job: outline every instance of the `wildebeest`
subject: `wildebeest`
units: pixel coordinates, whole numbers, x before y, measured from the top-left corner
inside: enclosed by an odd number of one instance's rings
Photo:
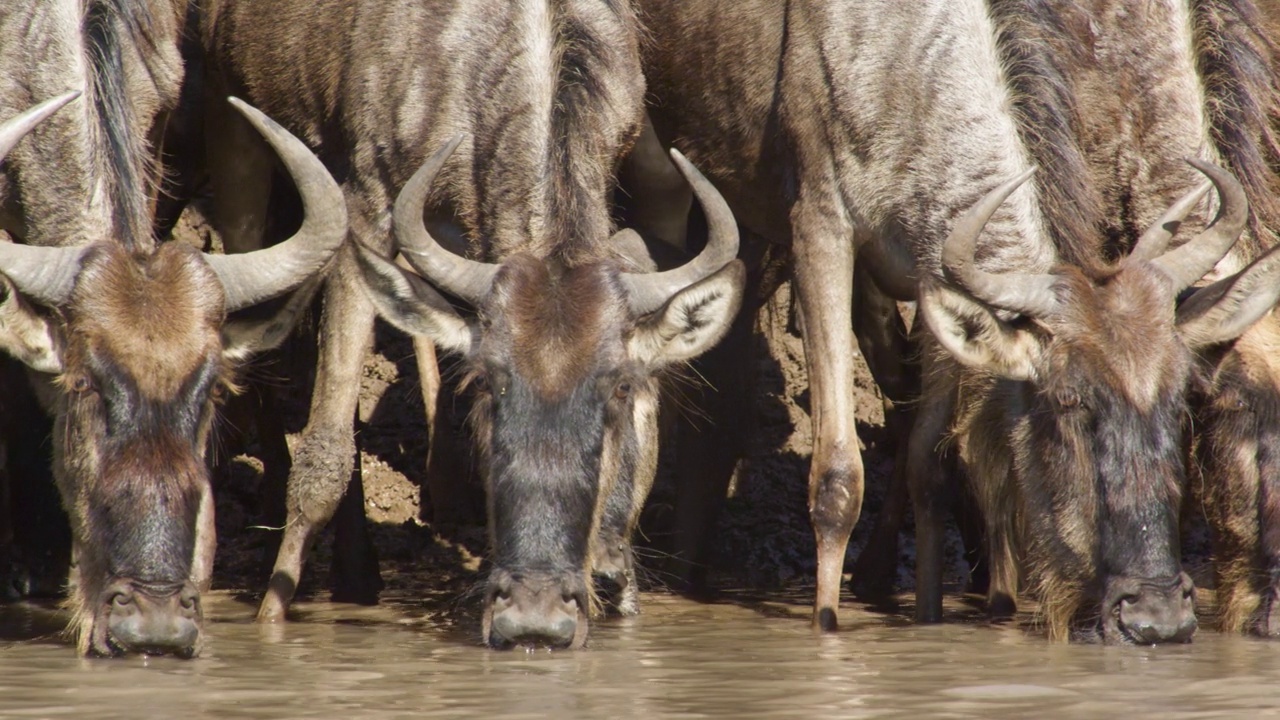
[[[326,265],[345,236],[345,214],[336,185],[306,148],[255,109],[237,105],[278,151],[296,179],[309,215],[295,238],[259,253],[231,257],[206,255],[184,244],[131,247],[111,238],[79,246],[53,248],[12,244],[0,244],[0,273],[5,279],[2,346],[37,372],[55,375],[51,400],[54,418],[54,474],[72,522],[75,558],[71,581],[73,624],[81,652],[109,655],[132,651],[192,655],[199,651],[202,628],[200,593],[210,579],[214,535],[204,451],[218,399],[232,385],[235,363],[282,341],[305,300],[297,297],[266,322],[224,323],[227,313],[283,294],[307,282]],[[0,126],[0,156],[49,114],[74,98],[71,93],[39,105]]]
[[[1280,322],[1272,313],[1232,342],[1212,344],[1199,354],[1192,396],[1194,413],[1194,453],[1190,459],[1195,490],[1189,511],[1206,513],[1210,526],[1222,629],[1233,632],[1246,631],[1269,636],[1280,635],[1280,616],[1274,608],[1280,583],[1280,372],[1275,351],[1280,347]],[[1218,154],[1243,179],[1254,211],[1248,234],[1223,264],[1229,270],[1261,257],[1277,244],[1280,225],[1280,65],[1275,32],[1280,26],[1280,6],[1269,0],[1203,0],[1191,3],[1197,66],[1202,79],[1201,113],[1193,130],[1207,131]],[[1256,290],[1256,302],[1273,306],[1280,292],[1275,282]],[[1219,289],[1238,294],[1246,289],[1222,283]],[[1200,309],[1189,304],[1179,312],[1194,313]]]
[[[202,627],[200,591],[210,580],[214,539],[211,494],[203,457],[217,397],[231,386],[233,366],[250,353],[281,341],[303,301],[288,302],[277,316],[259,323],[224,323],[226,313],[287,293],[324,268],[345,236],[345,214],[336,185],[306,148],[252,107],[237,106],[278,152],[296,179],[309,213],[297,237],[268,251],[239,257],[207,256],[184,244],[155,245],[150,231],[155,182],[148,137],[155,114],[176,97],[180,73],[175,40],[186,3],[54,2],[0,14],[0,37],[5,37],[6,102],[31,102],[30,92],[62,93],[4,121],[0,149],[9,155],[0,189],[9,211],[6,226],[29,244],[0,244],[0,275],[4,276],[3,348],[44,376],[46,399],[54,417],[54,475],[72,526],[74,563],[71,575],[72,628],[82,653],[165,652],[191,656],[200,650]]]
[[[478,394],[477,435],[488,494],[494,565],[485,599],[485,640],[494,645],[527,642],[577,646],[586,636],[590,581],[602,548],[628,538],[590,542],[611,487],[618,484],[646,493],[656,467],[657,368],[696,354],[717,340],[736,309],[742,286],[733,221],[704,182],[694,182],[715,220],[715,241],[693,264],[658,275],[628,275],[615,256],[648,262],[633,233],[610,237],[609,194],[615,162],[639,132],[643,90],[635,16],[628,2],[400,0],[389,2],[343,0],[326,2],[211,2],[204,34],[215,85],[247,96],[312,144],[344,186],[359,254],[343,253],[326,287],[320,362],[309,422],[295,451],[282,546],[258,620],[281,620],[316,533],[333,514],[352,469],[352,421],[362,363],[370,345],[374,308],[361,288],[368,277],[381,312],[400,326],[466,356]],[[233,247],[251,247],[260,242],[266,195],[254,156],[244,154],[236,166],[211,167],[228,209],[220,225]],[[463,321],[425,284],[377,260],[391,251],[392,218],[385,212],[401,187],[393,224],[406,258],[431,284],[482,311],[478,322]],[[439,249],[461,230],[481,263]],[[629,533],[633,504],[624,504],[625,522],[609,525]]]
[[[138,242],[150,242],[150,185],[146,179],[155,170],[147,138],[156,136],[164,123],[165,112],[175,105],[183,75],[177,44],[186,19],[186,1],[61,0],[37,3],[7,3],[0,13],[0,118],[12,117],[45,100],[81,87],[87,91],[86,99],[53,116],[36,131],[37,141],[21,143],[10,155],[7,167],[0,171],[0,230],[32,245],[57,246],[87,243],[113,236],[130,243],[133,226],[148,229]],[[22,373],[9,371],[3,381],[13,395],[21,394]],[[138,182],[144,193],[115,192]],[[15,458],[28,450],[15,448]],[[16,441],[6,436],[0,442]]]
[[[1095,202],[1084,158],[1069,123],[1071,97],[1053,82],[1029,98],[1034,69],[1020,63],[984,3],[829,3],[786,7],[763,4],[663,3],[641,3],[645,24],[661,30],[645,56],[653,122],[660,138],[673,138],[716,182],[743,223],[767,239],[791,244],[813,394],[815,447],[810,479],[810,506],[818,547],[817,625],[834,627],[844,546],[859,512],[862,480],[852,415],[850,303],[855,247],[884,289],[900,295],[914,259],[923,317],[953,356],[972,369],[961,382],[949,360],[929,352],[925,392],[910,445],[909,473],[917,523],[917,618],[940,619],[941,524],[948,494],[933,450],[953,420],[978,485],[1000,479],[989,473],[1012,455],[1027,518],[1044,521],[1025,558],[1038,575],[1052,635],[1062,638],[1076,613],[1120,619],[1102,625],[1107,639],[1184,639],[1194,627],[1190,582],[1179,566],[1175,508],[1182,483],[1182,421],[1191,359],[1173,315],[1175,295],[1210,269],[1237,237],[1248,209],[1233,177],[1207,164],[1197,165],[1218,184],[1228,214],[1182,249],[1161,253],[1170,233],[1156,227],[1143,250],[1112,266],[1099,257],[1099,230],[1082,211]],[[1237,297],[1200,298],[1219,312],[1246,321],[1261,313]],[[1190,212],[1204,190],[1186,195],[1162,221],[1173,224]],[[1042,165],[1034,183],[1017,191],[1032,161]],[[998,457],[975,452],[1010,442],[1014,445]],[[1079,485],[1093,491],[1053,495],[1051,489]],[[1088,598],[1108,607],[1094,614]]]
[[[1192,153],[1225,164],[1240,178],[1252,208],[1248,232],[1219,265],[1213,279],[1233,273],[1273,248],[1280,214],[1275,173],[1278,143],[1271,121],[1278,107],[1274,50],[1252,0],[1149,3],[1137,8],[1105,2],[992,2],[1026,38],[1022,42],[1057,60],[1068,70],[1062,80],[1071,86],[1082,149],[1106,211],[1100,221],[1111,250],[1125,251],[1187,181],[1180,157]],[[1194,338],[1197,354],[1191,397],[1193,407],[1190,512],[1203,508],[1210,520],[1224,628],[1238,630],[1259,610],[1250,625],[1265,632],[1268,622],[1270,585],[1266,543],[1267,490],[1275,474],[1266,451],[1275,423],[1268,408],[1275,396],[1271,351],[1279,341],[1274,319],[1269,316],[1246,329],[1215,327],[1216,336]],[[1265,258],[1249,273],[1222,281],[1219,290],[1242,296],[1261,309],[1273,306],[1279,292],[1270,281]],[[1186,320],[1204,311],[1210,293],[1180,307],[1179,317]],[[1013,588],[991,587],[993,596],[1012,596]]]

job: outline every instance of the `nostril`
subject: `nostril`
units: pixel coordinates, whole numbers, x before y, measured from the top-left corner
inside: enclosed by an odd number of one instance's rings
[[[197,605],[197,596],[193,595],[185,595],[180,598],[180,604],[183,609],[190,611],[195,609]]]

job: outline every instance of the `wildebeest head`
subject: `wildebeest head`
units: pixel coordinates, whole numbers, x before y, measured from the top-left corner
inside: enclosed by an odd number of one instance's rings
[[[229,386],[235,361],[283,340],[316,280],[345,237],[346,219],[342,194],[320,162],[297,140],[252,107],[231,100],[277,151],[296,180],[308,214],[296,237],[272,248],[236,256],[206,255],[189,246],[171,242],[149,252],[107,242],[78,247],[49,248],[0,243],[0,346],[38,371],[55,375],[55,472],[72,522],[76,554],[72,598],[81,652],[109,655],[132,651],[190,656],[199,651],[202,622],[200,598],[192,573],[198,526],[212,529],[211,504],[204,452],[217,397]],[[34,108],[0,127],[0,158],[36,124],[76,96],[69,94]],[[224,322],[227,314],[288,292],[308,285],[269,320],[245,324]]]
[[[493,560],[482,627],[490,645],[541,644],[578,647],[585,641],[591,597],[592,539],[614,480],[626,472],[640,484],[651,482],[656,467],[658,374],[665,367],[691,359],[715,344],[725,333],[740,304],[745,277],[737,255],[737,229],[727,205],[706,179],[676,152],[675,159],[708,214],[711,238],[704,252],[684,266],[661,273],[631,274],[612,261],[569,267],[523,253],[495,265],[471,261],[442,249],[423,228],[423,204],[433,178],[461,138],[431,157],[405,187],[395,206],[395,227],[402,254],[423,277],[403,270],[364,247],[359,252],[366,288],[382,316],[407,332],[430,337],[441,347],[464,355],[479,396],[472,418],[487,486]],[[475,320],[460,316],[432,285],[470,304],[478,312]],[[625,231],[615,242],[632,243],[639,238]]]
[[[1229,332],[1201,339],[1191,394],[1194,426],[1191,480],[1197,487],[1195,512],[1203,508],[1212,530],[1216,588],[1223,631],[1247,631],[1266,636],[1280,636],[1280,608],[1275,607],[1280,591],[1280,327],[1274,314],[1253,325],[1237,339]],[[1250,302],[1269,310],[1280,297],[1280,286],[1271,267],[1280,264],[1280,258],[1274,253],[1264,256],[1240,276],[1218,284],[1215,290],[1248,297]],[[1179,317],[1196,315],[1204,311],[1205,296],[1194,297],[1179,308]]]
[[[1131,254],[1103,273],[1088,275],[1075,267],[1061,267],[1046,275],[991,274],[974,267],[977,237],[994,210],[1029,176],[1029,172],[997,188],[960,219],[943,248],[943,268],[967,293],[930,281],[921,294],[921,311],[941,343],[963,363],[997,377],[1020,382],[1004,412],[1012,425],[1011,454],[1021,499],[1025,560],[1034,577],[1052,636],[1066,638],[1071,619],[1094,615],[1093,599],[1104,639],[1113,642],[1187,641],[1196,629],[1192,582],[1180,566],[1177,511],[1184,482],[1184,421],[1193,350],[1209,341],[1238,335],[1268,309],[1244,289],[1259,281],[1276,283],[1276,270],[1258,263],[1220,285],[1201,290],[1175,315],[1176,296],[1210,270],[1238,238],[1248,215],[1247,201],[1236,178],[1218,167],[1192,160],[1218,190],[1222,206],[1212,225],[1184,245],[1164,251],[1180,222],[1208,191],[1208,183],[1184,196],[1141,239]],[[1222,290],[1239,281],[1240,292]]]

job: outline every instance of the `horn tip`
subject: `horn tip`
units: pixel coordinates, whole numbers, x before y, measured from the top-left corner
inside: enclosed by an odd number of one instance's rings
[[[1222,171],[1224,169],[1213,163],[1198,157],[1192,156],[1187,156],[1182,159],[1190,165],[1203,173],[1207,175],[1215,171]]]

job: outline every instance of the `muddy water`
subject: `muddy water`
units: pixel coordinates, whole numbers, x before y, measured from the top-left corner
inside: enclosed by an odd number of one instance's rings
[[[1280,711],[1280,645],[1202,633],[1193,645],[1155,649],[1052,646],[1019,630],[966,622],[919,628],[894,617],[846,610],[844,631],[831,637],[810,633],[801,607],[746,603],[705,605],[663,596],[648,597],[643,617],[597,625],[588,650],[580,652],[494,652],[475,646],[474,630],[425,621],[409,606],[367,609],[311,603],[300,609],[303,621],[270,628],[250,623],[252,608],[221,595],[210,602],[211,639],[204,657],[190,662],[162,658],[82,661],[69,648],[46,637],[61,619],[45,609],[8,608],[0,617],[0,717],[156,717],[319,718],[472,717],[622,719],[725,717],[793,718],[924,717],[1045,717],[1158,716],[1165,720],[1187,717],[1257,717],[1260,710]]]

